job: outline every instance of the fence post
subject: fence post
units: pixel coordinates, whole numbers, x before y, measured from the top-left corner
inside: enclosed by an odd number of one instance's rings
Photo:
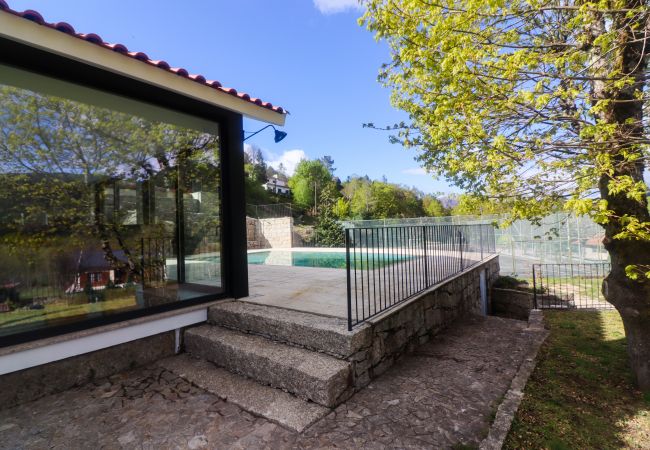
[[[461,271],[464,270],[463,258],[462,239],[462,234],[459,228],[457,231],[458,239],[458,243],[460,255],[460,269]]]
[[[427,247],[426,226],[424,225],[422,226],[423,240],[423,251],[424,257],[425,279],[425,283],[426,287],[429,287],[429,273],[428,266]]]
[[[537,299],[537,295],[536,276],[535,265],[532,266],[533,281],[533,285],[534,303],[534,309],[538,309]]]
[[[350,248],[350,244],[349,229],[345,229],[345,236],[346,258],[346,264],[347,286],[347,309],[348,327],[348,331],[352,331],[352,320],[351,313],[352,315],[351,300],[351,279]]]
[[[480,240],[480,246],[481,258],[481,262],[483,259],[483,230],[485,227],[485,225],[480,225],[479,228],[480,234],[479,232]]]

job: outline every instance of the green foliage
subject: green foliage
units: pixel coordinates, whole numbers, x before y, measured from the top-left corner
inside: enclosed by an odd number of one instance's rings
[[[334,183],[328,183],[321,192],[319,203],[319,210],[318,217],[315,229],[318,245],[325,247],[341,247],[345,244],[344,231],[343,227],[339,224],[337,216],[334,211],[337,201],[338,193]]]
[[[431,217],[439,217],[446,216],[450,215],[450,211],[447,210],[439,199],[431,195],[425,195],[422,199],[422,207],[424,212],[426,216]]]
[[[268,168],[264,159],[260,148],[253,145],[246,149],[244,154],[245,160],[245,170],[248,178],[259,184],[267,183],[268,179],[268,175],[267,172]]]
[[[604,226],[609,239],[643,242],[646,256],[650,238],[650,220],[643,172],[650,154],[647,140],[648,74],[647,25],[650,11],[645,1],[625,0],[610,2],[543,2],[536,0],[492,1],[474,0],[427,2],[416,0],[368,0],[360,23],[390,45],[392,60],[381,69],[379,80],[392,91],[392,104],[407,113],[412,121],[387,127],[395,133],[392,140],[419,151],[418,159],[430,174],[444,176],[469,194],[484,195],[506,202],[513,218],[538,218],[559,210],[589,215]],[[635,265],[647,263],[650,256],[629,258]]]
[[[291,188],[294,201],[298,206],[306,209],[306,208],[314,208],[315,194],[317,198],[320,191],[332,182],[332,176],[329,170],[321,160],[302,160],[297,166],[293,176],[289,180],[289,187]]]
[[[419,217],[425,215],[423,207],[423,199],[427,198],[427,204],[431,207],[433,197],[424,197],[420,192],[384,181],[373,181],[366,177],[352,177],[343,184],[342,194],[348,203],[347,212],[348,218],[359,219],[378,219],[408,217]],[[442,213],[444,209],[437,211]]]
[[[497,202],[482,196],[470,194],[462,194],[457,197],[458,203],[452,208],[451,215],[482,215],[505,214],[509,213],[509,208],[507,204]]]

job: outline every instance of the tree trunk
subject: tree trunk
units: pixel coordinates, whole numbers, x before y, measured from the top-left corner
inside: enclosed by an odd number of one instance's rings
[[[605,232],[604,245],[611,258],[611,271],[603,283],[603,293],[606,299],[615,306],[621,315],[625,328],[630,364],[639,387],[650,392],[650,281],[642,272],[636,281],[627,276],[626,267],[635,266],[646,272],[650,267],[650,242],[628,232],[628,237],[616,238],[619,233],[627,231],[626,224],[627,217],[635,219],[645,228],[650,221],[647,198],[630,198],[623,192],[612,194],[609,188],[613,181],[628,177],[636,183],[644,183],[645,157],[643,148],[644,138],[644,101],[641,95],[646,84],[646,72],[648,63],[647,14],[637,14],[633,16],[618,14],[612,19],[612,26],[618,33],[617,40],[618,48],[610,55],[596,55],[602,63],[611,57],[611,65],[597,68],[597,75],[606,76],[613,69],[630,78],[633,82],[623,87],[615,87],[610,83],[594,80],[593,87],[594,101],[605,100],[609,102],[598,116],[601,121],[616,126],[616,132],[607,139],[608,148],[596,150],[611,157],[612,169],[601,176],[599,187],[601,198],[606,200],[611,214],[608,222],[603,225]],[[643,7],[645,0],[628,0],[624,6],[629,9]],[[596,36],[606,27],[603,17],[592,30]],[[633,154],[637,159],[628,157]]]
[[[646,279],[640,282],[632,280],[625,274],[625,266],[632,264],[637,264],[643,261],[646,265],[650,257],[650,244],[633,241],[622,242],[610,241],[606,236],[605,241],[612,260],[612,270],[603,283],[603,293],[606,299],[615,306],[621,315],[624,325],[630,364],[636,383],[642,390],[650,392],[650,284]]]

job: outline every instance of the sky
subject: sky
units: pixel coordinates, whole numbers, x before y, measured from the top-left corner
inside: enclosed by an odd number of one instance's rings
[[[416,152],[388,142],[388,133],[364,128],[361,124],[371,122],[377,125],[393,124],[407,119],[405,114],[392,108],[389,100],[390,92],[376,81],[381,63],[389,62],[389,50],[385,44],[376,42],[372,34],[358,25],[357,20],[362,13],[355,0],[188,0],[182,2],[167,0],[120,0],[102,1],[62,0],[8,0],[10,7],[17,10],[32,9],[39,11],[48,22],[67,21],[79,32],[99,34],[105,41],[125,44],[130,50],[143,51],[153,59],[163,59],[173,66],[186,68],[190,73],[196,73],[285,108],[290,112],[283,130],[289,134],[281,143],[273,143],[273,130],[266,130],[246,142],[260,146],[266,159],[276,166],[281,162],[290,170],[302,157],[311,159],[329,155],[335,160],[336,175],[342,179],[354,174],[380,179],[384,176],[390,181],[433,193],[458,191],[443,180],[435,180],[421,169],[414,159]],[[260,121],[244,120],[245,131],[253,132],[264,126]]]

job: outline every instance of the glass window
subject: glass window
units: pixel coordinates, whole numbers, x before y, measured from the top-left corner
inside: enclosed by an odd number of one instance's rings
[[[213,122],[0,65],[0,337],[122,312],[196,299],[209,299],[222,292],[221,241],[221,182],[218,126]]]

